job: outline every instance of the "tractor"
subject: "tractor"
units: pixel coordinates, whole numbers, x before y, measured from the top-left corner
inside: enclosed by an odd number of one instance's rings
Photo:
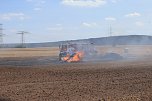
[[[66,62],[79,62],[83,61],[84,58],[89,56],[93,56],[93,55],[97,54],[97,52],[95,48],[93,43],[88,43],[90,44],[86,43],[65,43],[67,44],[63,44],[59,45],[59,52],[60,50],[59,55],[59,61]]]

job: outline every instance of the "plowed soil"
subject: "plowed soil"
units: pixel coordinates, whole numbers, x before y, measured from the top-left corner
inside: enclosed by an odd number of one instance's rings
[[[125,60],[110,61],[73,63],[63,63],[57,62],[57,57],[42,56],[36,57],[38,56],[33,56],[29,57],[6,57],[0,58],[0,101],[152,101],[152,58],[146,58],[138,60]]]
[[[115,62],[93,63],[82,63],[60,64],[55,64],[35,65],[37,64],[30,65],[19,65],[15,61],[16,65],[12,64],[8,65],[2,64],[0,70],[0,101],[58,101],[98,101],[102,100],[109,101],[152,101],[152,61],[136,61],[130,62],[119,61]],[[18,58],[17,57],[16,61],[23,61]],[[29,63],[31,63],[31,59],[29,59]],[[28,60],[26,57],[26,63]]]

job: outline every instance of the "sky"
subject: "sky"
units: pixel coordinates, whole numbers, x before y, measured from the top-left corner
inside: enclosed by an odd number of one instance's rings
[[[151,30],[152,22],[152,0],[0,0],[0,24],[3,24],[3,34],[5,34],[3,37],[3,43],[19,43],[21,40],[21,35],[17,34],[19,31],[23,31],[30,32],[25,35],[25,42],[29,43],[50,42],[66,40],[84,39],[88,38],[105,37],[110,36],[110,25],[111,27],[111,36],[126,35],[152,35],[152,28]]]

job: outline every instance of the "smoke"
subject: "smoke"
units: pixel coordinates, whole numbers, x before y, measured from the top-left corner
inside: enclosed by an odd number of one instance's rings
[[[81,52],[81,51],[85,53],[84,54],[82,61],[87,61],[87,62],[91,61],[93,62],[110,61],[122,61],[135,60],[139,60],[147,58],[151,58],[152,60],[152,37],[150,36],[145,36],[131,35],[129,36],[117,36],[102,38],[96,38],[81,40],[69,41],[69,43],[72,43],[76,45],[78,51]]]
[[[138,35],[129,35],[127,36],[113,36],[109,37],[95,38],[88,39],[90,42],[95,44],[96,45],[152,45],[152,36]]]

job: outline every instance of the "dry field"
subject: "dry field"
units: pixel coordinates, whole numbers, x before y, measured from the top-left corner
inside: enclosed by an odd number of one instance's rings
[[[58,54],[58,48],[57,47],[54,47],[50,48],[25,48],[19,49],[21,48],[7,49],[0,49],[0,58],[7,57],[28,57],[43,56],[57,56]]]
[[[108,46],[98,46],[97,49],[100,54],[105,54],[107,52],[113,52],[123,55],[124,53],[124,49],[128,49],[128,54],[131,55],[141,57],[145,57],[150,56],[151,58],[152,54],[152,45],[137,45],[139,46],[131,45],[119,45],[114,47]]]
[[[144,59],[131,60],[107,61],[94,62],[70,63],[61,63],[57,62],[57,55],[58,53],[57,48],[48,48],[26,49],[1,49],[0,52],[0,101],[152,101],[152,57],[151,59],[152,47],[150,46],[139,46],[133,49],[131,45],[126,47],[130,49],[129,54],[135,55],[139,55],[140,57],[144,57]],[[127,46],[117,46],[111,50],[116,51],[123,55],[123,48]],[[107,47],[97,47],[101,52],[105,53],[105,51],[109,51],[110,47],[106,46]],[[132,53],[137,48],[137,52]]]

